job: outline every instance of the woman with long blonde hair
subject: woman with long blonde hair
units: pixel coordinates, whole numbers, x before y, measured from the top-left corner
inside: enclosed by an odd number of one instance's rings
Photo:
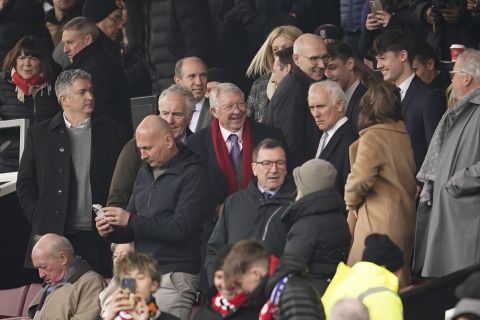
[[[289,25],[274,28],[269,34],[253,59],[246,72],[247,77],[259,77],[252,85],[247,102],[250,117],[257,121],[262,119],[265,108],[269,101],[269,99],[273,93],[275,87],[272,83],[270,86],[270,76],[272,71],[276,52],[285,48],[292,47],[295,40],[304,33],[299,28]]]

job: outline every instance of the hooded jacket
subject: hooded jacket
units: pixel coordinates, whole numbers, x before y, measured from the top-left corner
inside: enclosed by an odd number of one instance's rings
[[[403,308],[401,300],[397,294],[399,283],[398,277],[383,267],[370,262],[361,261],[357,263],[351,268],[343,263],[339,264],[335,275],[322,298],[322,302],[324,306],[328,319],[332,308],[338,300],[348,297],[360,299],[368,309],[371,320],[387,319],[392,320],[403,319]]]
[[[332,188],[312,193],[300,199],[290,206],[283,214],[281,219],[286,225],[288,230],[284,254],[295,254],[303,258],[307,263],[310,277],[315,280],[320,280],[315,282],[318,291],[322,294],[328,284],[328,280],[333,277],[339,262],[345,262],[348,256],[348,252],[351,238],[344,212],[345,205],[340,195],[337,190]]]
[[[200,272],[201,259],[200,254],[202,225],[209,213],[213,210],[210,197],[207,176],[197,156],[184,145],[177,144],[178,153],[162,167],[167,170],[155,179],[150,166],[146,164],[139,171],[136,179],[134,189],[127,210],[130,214],[127,227],[117,227],[110,237],[113,242],[124,242],[135,241],[135,251],[150,253],[159,263],[163,273],[176,272],[183,272],[195,274]]]

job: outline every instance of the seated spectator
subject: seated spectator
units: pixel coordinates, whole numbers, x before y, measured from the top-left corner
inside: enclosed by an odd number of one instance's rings
[[[413,60],[412,67],[418,77],[426,83],[429,84],[438,89],[444,94],[451,81],[448,72],[443,68],[441,68],[439,60],[435,51],[431,46],[426,43],[419,43],[415,45],[415,55]]]
[[[118,279],[114,279],[109,282],[108,286],[101,292],[99,296],[101,308],[100,317],[104,318],[107,308],[111,302],[113,293],[119,288],[118,283],[119,285]],[[134,247],[132,242],[129,243],[121,244],[113,243],[111,244],[113,265],[115,269],[115,267],[122,258],[128,253],[134,251]]]
[[[310,277],[319,294],[323,294],[330,280],[334,276],[338,262],[346,262],[351,238],[345,216],[345,205],[339,192],[334,188],[337,172],[334,166],[325,160],[313,159],[308,161],[301,166],[294,169],[293,174],[297,190],[297,200],[282,214],[282,220],[287,226],[288,230],[285,247],[284,254],[296,255],[307,261]]]
[[[29,317],[33,319],[96,319],[100,313],[99,293],[107,286],[102,277],[91,269],[87,262],[80,257],[75,255],[73,248],[67,238],[51,233],[41,237],[33,248],[32,255],[32,261],[35,268],[39,270],[39,275],[45,282],[42,289],[33,300],[28,308]]]
[[[344,263],[340,263],[334,276],[322,298],[322,300],[328,320],[330,317],[334,304],[343,298],[354,298],[358,299],[367,307],[371,320],[382,319],[396,320],[397,319],[403,319],[403,308],[401,300],[398,295],[399,281],[399,277],[404,263],[403,254],[399,248],[386,235],[376,234],[372,234],[365,239],[365,249],[361,261],[356,263],[352,268],[348,267]]]
[[[114,281],[118,281],[117,286],[127,279],[132,280],[135,285],[135,292],[127,292],[123,287],[116,290],[113,295],[111,304],[108,307],[103,319],[108,320],[123,320],[127,319],[142,320],[178,320],[178,318],[171,315],[160,310],[156,303],[153,293],[159,288],[162,275],[158,264],[156,260],[150,256],[142,253],[129,252],[115,265],[114,274]]]
[[[247,77],[259,77],[254,82],[252,86],[247,100],[249,116],[256,121],[261,121],[265,112],[265,108],[270,100],[271,96],[267,96],[270,84],[269,80],[274,66],[275,53],[283,49],[292,47],[294,42],[303,33],[298,27],[286,25],[288,26],[281,26],[274,29],[270,32],[265,41],[256,54],[249,66],[246,73]],[[274,88],[273,87],[272,93],[273,95]]]
[[[286,180],[287,172],[286,151],[279,141],[271,139],[264,139],[254,149],[252,166],[255,177],[245,189],[238,191],[227,198],[224,205],[223,210],[208,242],[206,264],[208,280],[211,284],[213,277],[212,265],[218,251],[227,244],[233,244],[244,239],[256,239],[263,242],[269,253],[278,256],[282,255],[285,244],[286,229],[280,218],[283,210],[293,201],[295,190],[290,178]]]
[[[475,272],[468,277],[465,281],[456,288],[455,292],[455,296],[461,300],[456,304],[451,320],[480,320],[480,272]]]
[[[236,243],[226,258],[223,267],[225,279],[224,280],[227,287],[238,284],[244,292],[248,294],[249,299],[254,299],[267,301],[260,312],[259,319],[296,319],[321,319],[325,318],[318,294],[313,288],[306,277],[307,269],[303,259],[293,255],[284,255],[280,261],[274,257],[269,255],[261,243],[254,240],[243,240]],[[266,293],[270,298],[264,296]]]
[[[228,288],[225,286],[224,277],[223,264],[226,257],[234,245],[230,244],[220,249],[215,257],[213,269],[214,273],[214,287],[211,288],[209,294],[207,295],[208,301],[207,305],[203,306],[195,315],[194,320],[218,320],[226,318],[231,319],[258,319],[258,315],[261,307],[249,301],[246,296],[239,287]]]
[[[370,320],[368,310],[365,306],[360,300],[352,298],[343,298],[336,303],[333,307],[330,314],[330,320]]]
[[[2,77],[0,81],[0,120],[27,119],[30,126],[51,118],[60,111],[59,105],[53,88],[58,71],[43,41],[34,36],[25,36],[19,40],[9,52],[3,62]],[[18,171],[18,157],[20,141],[16,129],[2,131],[0,142],[0,173]]]
[[[292,56],[293,52],[293,48],[291,47],[280,50],[275,53],[275,58],[272,71],[270,78],[271,83],[275,84],[275,88],[278,86],[285,76],[291,73],[294,64]],[[274,92],[274,90],[272,90],[269,91],[267,87],[267,95],[270,99]]]

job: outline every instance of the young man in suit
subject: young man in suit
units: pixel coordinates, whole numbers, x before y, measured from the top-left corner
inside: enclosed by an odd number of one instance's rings
[[[322,159],[331,162],[337,171],[337,176],[335,184],[335,188],[343,195],[347,177],[350,172],[349,151],[350,145],[358,138],[355,125],[345,115],[345,95],[339,83],[331,80],[325,80],[311,85],[308,94],[308,102],[311,113],[319,129],[323,132],[316,153],[316,158]]]
[[[415,160],[418,171],[422,164],[434,131],[446,108],[446,103],[444,95],[437,89],[423,82],[415,73],[412,66],[414,56],[410,41],[405,35],[398,31],[394,30],[390,30],[383,33],[375,39],[373,48],[377,55],[377,67],[381,71],[384,80],[394,83],[400,90],[402,102],[402,112],[406,122],[407,130],[411,138],[412,146]]]

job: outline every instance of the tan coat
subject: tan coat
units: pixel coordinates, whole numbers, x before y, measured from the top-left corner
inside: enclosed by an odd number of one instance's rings
[[[365,238],[372,233],[387,234],[404,252],[406,267],[409,267],[413,248],[416,213],[415,204],[416,184],[415,177],[416,169],[410,139],[403,121],[375,124],[359,132],[360,138],[350,146],[349,150],[351,166],[351,172],[348,177],[345,189],[345,203],[349,206],[358,208],[358,220],[350,212],[348,220],[353,239],[353,243],[348,260],[348,265],[352,266],[361,259],[364,248]]]

